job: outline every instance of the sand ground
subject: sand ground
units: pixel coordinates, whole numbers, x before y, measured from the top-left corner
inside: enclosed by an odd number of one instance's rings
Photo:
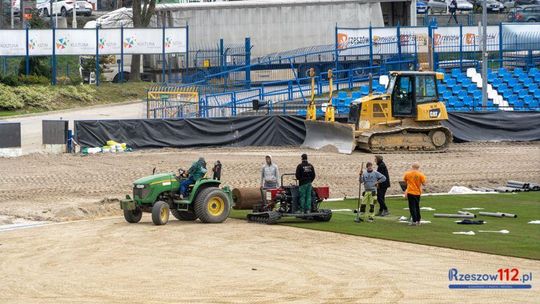
[[[110,154],[89,156],[32,154],[10,159],[0,159],[0,226],[18,228],[0,229],[0,303],[539,303],[539,285],[533,280],[533,290],[448,290],[448,269],[457,268],[464,273],[496,273],[498,268],[517,267],[522,272],[540,273],[540,262],[536,261],[292,228],[252,224],[230,219],[218,225],[172,221],[165,226],[153,226],[147,214],[139,225],[129,225],[120,216],[117,200],[130,193],[132,180],[152,173],[153,167],[162,172],[185,168],[202,155],[210,164],[219,159],[223,164],[223,182],[233,187],[258,186],[264,155],[271,154],[283,173],[293,172],[301,153],[307,152],[317,171],[316,185],[329,185],[332,197],[357,196],[357,175],[360,163],[374,160],[372,155],[359,152],[349,155],[292,148],[238,148],[148,150],[114,155]],[[397,182],[412,162],[418,161],[428,178],[427,192],[445,192],[455,185],[496,187],[512,180],[540,182],[540,143],[453,144],[447,153],[423,154],[389,154],[384,156],[393,181],[389,194],[400,193]],[[39,134],[35,120],[29,119],[23,127],[30,136],[22,143],[29,149],[37,149]],[[28,223],[24,220],[50,221],[46,225],[20,229]],[[132,116],[138,111],[134,106]]]
[[[0,233],[0,269],[2,276],[0,287],[0,302],[5,303],[537,303],[540,296],[539,287],[533,281],[533,290],[449,290],[448,272],[451,267],[465,273],[495,273],[501,267],[517,267],[522,272],[540,273],[540,262],[536,261],[381,240],[285,227],[254,224],[230,219],[223,224],[209,225],[172,221],[165,226],[154,226],[146,214],[142,223],[134,225],[120,218],[65,223]],[[430,229],[426,226],[410,229]]]

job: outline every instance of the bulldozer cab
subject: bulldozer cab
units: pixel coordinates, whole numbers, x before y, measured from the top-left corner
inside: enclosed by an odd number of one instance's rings
[[[392,117],[417,117],[417,106],[421,104],[434,103],[438,102],[438,94],[436,82],[437,73],[419,72],[392,72],[387,92],[391,97],[391,101]]]

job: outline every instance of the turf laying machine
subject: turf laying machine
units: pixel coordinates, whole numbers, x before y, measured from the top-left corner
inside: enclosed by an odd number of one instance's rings
[[[402,152],[444,152],[452,141],[452,132],[440,124],[449,118],[444,103],[439,101],[438,96],[437,81],[444,77],[443,73],[429,72],[402,71],[400,72],[391,72],[389,76],[380,77],[387,85],[386,93],[376,95],[372,94],[372,78],[369,82],[370,94],[352,102],[349,108],[349,113],[346,122],[336,122],[334,116],[334,107],[331,93],[326,108],[324,121],[317,121],[313,89],[311,101],[308,106],[305,124],[306,128],[306,135],[303,146],[315,149],[320,149],[327,146],[333,147],[341,153],[349,154],[357,148],[375,153]],[[329,70],[329,79],[330,93],[332,90],[332,78]]]
[[[181,182],[187,178],[185,171],[180,168],[178,176],[174,173],[166,173],[154,174],[136,180],[133,184],[133,198],[126,194],[126,199],[120,201],[120,205],[123,210],[125,220],[130,223],[137,223],[141,220],[143,212],[151,212],[153,223],[157,225],[163,225],[167,223],[169,218],[169,211],[176,218],[181,221],[194,221],[197,219],[204,223],[220,223],[226,220],[229,214],[232,200],[232,195],[230,190],[227,186],[220,188],[221,181],[207,178],[199,179],[195,184],[189,187],[190,195],[181,200],[178,191]]]
[[[329,197],[329,187],[313,187],[311,198],[311,210],[306,213],[300,212],[300,202],[298,181],[285,186],[283,182],[285,176],[293,176],[296,174],[283,174],[281,177],[281,187],[276,189],[271,189],[261,190],[261,202],[253,205],[253,211],[247,215],[247,221],[268,224],[276,224],[281,218],[290,217],[301,219],[325,222],[330,221],[332,215],[332,211],[328,209],[320,209],[319,206],[321,202]]]

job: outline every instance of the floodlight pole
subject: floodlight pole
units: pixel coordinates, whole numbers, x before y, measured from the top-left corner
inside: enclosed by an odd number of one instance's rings
[[[487,76],[488,64],[487,41],[487,0],[482,0],[482,27],[483,31],[482,36],[482,106],[485,110],[487,106]]]

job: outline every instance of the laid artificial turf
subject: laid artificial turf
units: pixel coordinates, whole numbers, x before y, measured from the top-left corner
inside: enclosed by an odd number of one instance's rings
[[[540,220],[540,192],[514,193],[496,194],[428,196],[422,197],[420,207],[433,207],[436,211],[421,211],[422,220],[432,221],[419,227],[411,227],[398,221],[398,217],[405,216],[409,217],[409,211],[403,209],[408,207],[406,199],[402,198],[388,198],[387,202],[391,215],[384,217],[376,217],[375,223],[354,223],[355,214],[350,211],[335,211],[330,222],[310,222],[293,218],[281,219],[280,224],[302,228],[341,233],[450,248],[540,260],[540,225],[527,223],[532,220]],[[434,218],[433,213],[455,213],[462,208],[471,207],[485,208],[481,210],[469,211],[476,214],[480,211],[491,212],[501,212],[517,214],[518,218],[501,218],[482,216],[477,215],[476,220],[483,220],[487,222],[483,225],[458,225],[455,218]],[[324,202],[321,208],[334,209],[355,209],[357,205],[357,200],[346,200],[333,202]],[[242,210],[233,210],[231,216],[235,218],[244,219],[248,211]],[[509,230],[510,234],[488,233],[479,233],[478,230]],[[477,235],[455,235],[451,232],[474,231]]]

